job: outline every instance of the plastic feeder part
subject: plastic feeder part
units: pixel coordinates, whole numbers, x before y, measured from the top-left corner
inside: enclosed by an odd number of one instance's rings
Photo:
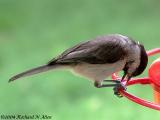
[[[160,58],[156,59],[150,66],[149,69],[148,73],[149,71],[150,82],[153,88],[154,92],[154,99],[157,104],[160,104]]]

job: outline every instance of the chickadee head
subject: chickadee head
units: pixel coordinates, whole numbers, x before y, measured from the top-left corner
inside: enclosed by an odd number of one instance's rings
[[[144,47],[142,44],[139,44],[140,52],[140,63],[138,67],[132,75],[134,76],[138,76],[139,75],[144,71],[147,66],[148,60],[148,56]]]
[[[128,52],[129,56],[128,54],[129,58],[128,56],[128,63],[126,63],[126,64],[123,70],[124,70],[124,76],[127,75],[128,75],[129,79],[132,77],[134,77],[140,75],[142,72],[143,74],[143,72],[147,66],[148,62],[148,57],[145,49],[143,45],[138,42],[138,43],[132,40],[131,41],[131,42],[130,46],[135,46],[133,47],[133,49],[128,50],[127,54]],[[128,51],[133,51],[133,52],[134,55],[129,55],[131,54],[129,53],[133,53],[131,52]],[[138,46],[138,47],[134,47],[136,46]],[[128,47],[131,48],[132,48],[132,47]]]

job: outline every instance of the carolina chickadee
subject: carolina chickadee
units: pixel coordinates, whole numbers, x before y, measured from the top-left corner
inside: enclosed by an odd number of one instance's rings
[[[148,62],[148,58],[144,46],[138,42],[136,42],[130,38],[129,37],[118,34],[112,34],[110,35],[104,36],[100,36],[92,40],[78,44],[73,47],[70,48],[65,51],[60,55],[58,57],[54,58],[46,64],[42,66],[35,68],[32,69],[14,76],[10,78],[9,82],[13,81],[22,77],[24,77],[39,73],[58,68],[67,68],[71,69],[76,73],[87,78],[88,78],[94,82],[94,86],[98,88],[107,87],[115,87],[115,93],[118,94],[116,90],[119,88],[117,87],[124,87],[122,86],[120,81],[108,80],[103,80],[107,77],[116,72],[123,70],[124,74],[121,80],[121,81],[125,79],[128,81],[133,77],[139,75],[144,71],[146,67]],[[103,84],[101,83],[106,81],[111,82],[115,82],[115,84]]]

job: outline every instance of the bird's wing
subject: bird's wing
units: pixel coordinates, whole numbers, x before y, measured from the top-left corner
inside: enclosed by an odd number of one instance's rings
[[[80,63],[84,62],[83,63],[98,64],[113,63],[119,60],[124,58],[125,54],[124,48],[123,48],[124,46],[120,40],[112,41],[100,39],[94,39],[96,40],[89,41],[82,43],[79,44],[71,48],[70,48],[62,53],[61,55],[56,58],[52,59],[48,64],[57,63]]]

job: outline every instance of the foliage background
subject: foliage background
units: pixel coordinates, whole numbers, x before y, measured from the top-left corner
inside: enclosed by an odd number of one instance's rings
[[[160,1],[156,0],[98,0],[0,0],[0,74],[1,78],[0,83],[0,114],[43,114],[52,115],[53,119],[58,120],[98,120],[96,119],[105,120],[116,120],[120,119],[125,120],[144,120],[149,119],[156,120],[160,120],[160,112],[143,107],[131,102],[124,98],[120,99],[114,96],[112,89],[97,89],[88,81],[78,77],[74,76],[67,71],[54,71],[25,78],[9,84],[7,82],[10,77],[15,74],[25,70],[45,63],[68,48],[83,40],[87,40],[97,36],[112,33],[119,33],[130,36],[144,44],[147,50],[160,46],[160,12]],[[135,86],[127,88],[129,89],[127,90],[143,98],[152,100],[152,91],[150,86]],[[157,56],[150,59],[150,64]],[[140,76],[147,76],[147,69],[144,74]]]

